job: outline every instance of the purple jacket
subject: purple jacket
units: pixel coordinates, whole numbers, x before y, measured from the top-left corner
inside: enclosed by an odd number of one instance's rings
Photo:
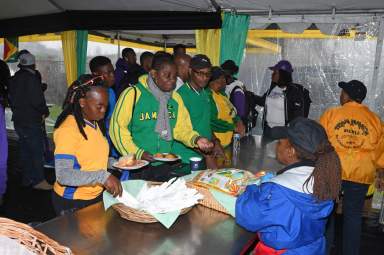
[[[115,87],[114,89],[117,97],[117,99],[120,94],[127,86],[136,84],[138,81],[139,76],[140,76],[146,72],[142,69],[142,67],[137,64],[129,65],[123,58],[119,58],[117,62],[116,61],[115,78]]]

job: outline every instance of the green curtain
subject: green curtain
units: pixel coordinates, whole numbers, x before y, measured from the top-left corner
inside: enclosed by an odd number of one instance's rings
[[[250,18],[249,15],[242,15],[225,12],[221,32],[221,41],[220,64],[229,59],[233,60],[239,67],[242,62],[247,36]]]
[[[77,76],[79,76],[85,73],[86,69],[87,52],[88,38],[88,31],[84,30],[76,30],[76,45],[77,65]]]

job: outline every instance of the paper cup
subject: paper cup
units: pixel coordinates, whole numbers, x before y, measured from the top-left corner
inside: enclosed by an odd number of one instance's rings
[[[198,157],[192,157],[188,160],[190,161],[190,165],[191,171],[196,171],[201,170],[201,168],[202,158]]]

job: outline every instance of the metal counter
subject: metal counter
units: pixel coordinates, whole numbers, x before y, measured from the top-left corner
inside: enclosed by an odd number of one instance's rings
[[[131,222],[121,218],[111,207],[106,213],[101,202],[71,214],[59,217],[40,225],[36,229],[46,234],[63,245],[70,247],[75,254],[83,255],[87,254],[136,254],[143,255],[147,254],[158,255],[168,254],[177,255],[224,254],[238,254],[246,243],[254,237],[254,233],[248,232],[236,224],[234,219],[230,216],[201,206],[196,206],[187,214],[179,217],[171,228],[167,229],[159,223],[146,224]],[[242,169],[246,169],[255,172],[259,170],[278,170],[281,166],[272,158],[274,149],[270,146],[263,146],[259,136],[251,136],[242,139],[240,152],[238,157],[233,157],[234,166]]]

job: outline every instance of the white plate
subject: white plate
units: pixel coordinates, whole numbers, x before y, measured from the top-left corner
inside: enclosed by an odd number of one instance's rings
[[[137,160],[137,161],[136,165],[124,167],[120,167],[118,166],[118,162],[116,162],[112,165],[115,169],[116,168],[124,170],[132,170],[139,169],[149,164],[149,162],[145,160]]]
[[[166,158],[162,158],[154,157],[154,159],[158,161],[169,162],[173,162],[181,159],[182,158],[178,155],[174,155],[177,157],[175,158],[170,159]],[[167,155],[169,153],[162,153],[163,155]]]

